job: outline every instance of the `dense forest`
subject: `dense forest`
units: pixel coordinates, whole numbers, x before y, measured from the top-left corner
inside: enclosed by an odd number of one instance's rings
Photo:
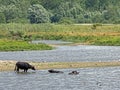
[[[56,23],[68,23],[66,24],[73,23],[115,23],[119,24],[120,22],[120,1],[118,0],[0,0],[0,23],[49,23],[47,22]]]

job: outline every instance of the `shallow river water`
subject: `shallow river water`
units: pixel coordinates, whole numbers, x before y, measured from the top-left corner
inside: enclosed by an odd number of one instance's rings
[[[28,73],[16,73],[12,71],[13,72],[0,72],[0,90],[120,90],[120,67],[104,67],[100,68],[89,68],[69,69],[57,69],[64,72],[63,74],[52,74],[47,72],[49,71],[45,70],[36,70],[35,72],[31,70],[28,70]],[[68,61],[66,62],[73,61],[107,61],[120,60],[120,47],[118,46],[96,46],[84,45],[70,46],[58,45],[55,47],[57,48],[53,50],[37,51],[26,51],[6,52],[0,52],[0,60],[8,60],[27,61],[37,61],[41,62],[44,61],[51,62],[55,61],[59,62],[63,61],[62,62]],[[76,71],[81,72],[77,75],[68,75],[69,71],[70,72],[74,70],[78,70]],[[52,42],[54,45],[56,42]],[[61,43],[59,42],[57,42],[57,44]],[[51,42],[49,42],[50,43],[51,45]]]
[[[120,47],[118,46],[100,46],[84,45],[69,46],[65,45],[58,45],[55,47],[57,48],[52,50],[36,51],[24,51],[8,52],[0,52],[0,60],[10,60],[27,61],[37,61],[42,62],[44,61],[49,62],[53,62],[54,60],[54,62],[58,61],[56,62],[75,61],[108,61],[119,60],[120,58]],[[50,44],[62,44],[69,43],[69,42],[53,41],[42,41],[40,42]],[[34,41],[33,43],[39,43],[40,41]]]
[[[104,68],[89,68],[71,69],[57,69],[59,70],[65,72],[61,74],[52,74],[47,72],[49,71],[45,70],[42,70],[34,72],[29,70],[29,72],[28,73],[24,73],[6,72],[0,72],[0,90],[120,90],[120,67],[108,67]],[[81,72],[77,75],[68,75],[69,71],[70,72],[74,70],[78,70],[76,71]]]

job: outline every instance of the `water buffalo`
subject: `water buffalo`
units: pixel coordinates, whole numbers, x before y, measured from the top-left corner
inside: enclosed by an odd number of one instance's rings
[[[15,71],[19,72],[19,69],[24,69],[24,72],[27,72],[28,68],[29,69],[35,70],[34,66],[33,66],[26,62],[17,62],[15,66],[14,72]]]
[[[69,73],[69,75],[76,75],[80,73],[76,71],[71,71],[73,72]]]
[[[51,69],[47,71],[50,73],[64,73],[61,71],[59,71]]]

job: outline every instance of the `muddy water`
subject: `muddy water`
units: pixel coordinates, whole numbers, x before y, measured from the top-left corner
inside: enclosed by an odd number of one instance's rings
[[[24,73],[6,72],[0,72],[0,90],[120,90],[120,67],[108,67],[104,68],[89,68],[71,69],[60,69],[58,70],[65,72],[62,74],[54,74],[48,73],[48,71],[47,70],[43,70],[34,72],[29,70],[29,72],[28,73]],[[70,72],[74,70],[78,70],[76,71],[81,72],[77,75],[68,75],[69,71]]]

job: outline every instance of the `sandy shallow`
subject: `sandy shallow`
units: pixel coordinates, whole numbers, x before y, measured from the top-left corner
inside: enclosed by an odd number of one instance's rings
[[[79,68],[94,67],[107,67],[120,66],[120,61],[116,61],[106,62],[30,62],[26,61],[29,63],[34,66],[36,66],[34,67],[38,70],[51,69],[58,69],[73,68]],[[0,60],[0,71],[14,71],[15,65],[17,61],[14,61],[10,60],[12,61],[8,60]]]

